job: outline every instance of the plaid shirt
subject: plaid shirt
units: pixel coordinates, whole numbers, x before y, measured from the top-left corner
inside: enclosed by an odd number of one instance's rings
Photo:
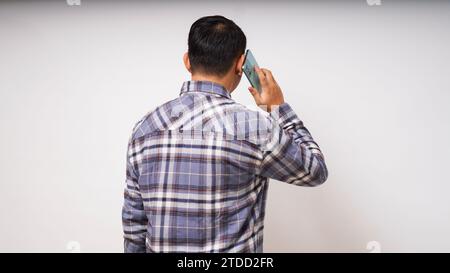
[[[223,86],[208,81],[188,81],[183,84],[179,97],[156,108],[135,125],[128,145],[126,179],[122,214],[125,252],[262,252],[265,207],[269,178],[300,186],[315,186],[325,182],[328,174],[324,159],[319,147],[287,102],[269,112],[252,110],[234,101]]]

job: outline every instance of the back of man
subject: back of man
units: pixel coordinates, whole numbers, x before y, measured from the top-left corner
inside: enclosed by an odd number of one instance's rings
[[[192,25],[188,39],[189,48],[184,57],[185,66],[192,75],[192,80],[183,82],[179,97],[156,108],[135,125],[129,142],[127,157],[127,175],[123,211],[124,243],[126,252],[261,252],[263,248],[264,211],[269,178],[303,186],[316,186],[327,180],[327,171],[321,151],[302,122],[284,100],[280,89],[269,70],[256,68],[261,81],[262,92],[249,88],[257,104],[266,107],[268,112],[251,110],[231,99],[231,92],[235,90],[241,79],[246,39],[240,28],[231,21],[221,16],[202,17]]]

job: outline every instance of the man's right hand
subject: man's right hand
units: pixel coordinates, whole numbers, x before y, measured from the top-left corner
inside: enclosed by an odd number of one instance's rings
[[[262,68],[256,67],[255,66],[255,70],[259,77],[261,85],[262,91],[260,94],[255,88],[251,87],[248,88],[250,92],[254,98],[257,105],[262,108],[270,112],[274,106],[280,105],[284,103],[284,98],[281,89],[275,80],[270,70]]]

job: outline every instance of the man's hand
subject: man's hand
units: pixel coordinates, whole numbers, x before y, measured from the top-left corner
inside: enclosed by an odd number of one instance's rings
[[[271,71],[263,68],[255,67],[255,70],[259,77],[261,85],[262,91],[260,94],[255,88],[251,87],[248,88],[250,92],[254,98],[257,105],[269,112],[272,110],[272,106],[280,105],[284,103],[284,98],[281,89],[277,83],[272,75]]]

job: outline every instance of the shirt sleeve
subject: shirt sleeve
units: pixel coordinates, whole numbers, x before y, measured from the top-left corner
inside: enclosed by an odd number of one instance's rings
[[[262,160],[259,169],[259,175],[300,186],[316,186],[325,182],[328,176],[327,168],[325,164],[324,157],[317,143],[315,142],[310,133],[288,103],[283,103],[273,109],[267,118],[268,124],[268,137],[264,144],[262,154]]]
[[[124,236],[124,252],[128,253],[141,252],[146,252],[145,242],[146,240],[147,224],[147,220],[139,187],[138,180],[139,175],[130,159],[132,150],[132,146],[129,142],[127,155],[126,178],[126,183],[124,191],[124,202],[122,212],[122,221]]]

